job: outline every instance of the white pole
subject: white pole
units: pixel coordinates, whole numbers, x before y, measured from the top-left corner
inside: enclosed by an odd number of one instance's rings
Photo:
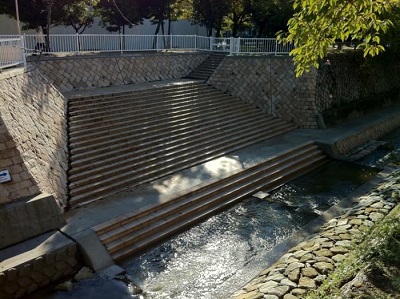
[[[22,36],[21,34],[21,40],[22,52],[23,60],[23,64],[25,68],[27,67],[27,63],[25,49],[25,34]]]
[[[18,0],[15,0],[15,7],[16,13],[17,29],[18,35],[22,36],[21,35],[21,29],[20,24],[19,13],[19,9]]]

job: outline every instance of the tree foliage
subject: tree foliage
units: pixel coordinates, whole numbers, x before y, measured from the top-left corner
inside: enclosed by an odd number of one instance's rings
[[[97,11],[101,18],[101,25],[105,27],[109,32],[115,32],[124,33],[126,25],[130,28],[135,25],[139,24],[143,19],[139,11],[139,2],[136,0],[100,0],[96,8]]]
[[[311,69],[311,67],[318,67],[318,62],[326,56],[329,46],[333,45],[336,40],[346,41],[350,39],[360,41],[358,47],[364,51],[364,56],[370,55],[374,56],[385,50],[380,38],[387,32],[392,23],[385,13],[391,10],[394,1],[379,0],[296,0],[294,2],[295,15],[288,21],[288,34],[280,33],[279,38],[284,41],[294,43],[295,49],[290,53],[293,55],[296,66],[296,73],[298,76]]]
[[[204,25],[206,28],[209,36],[211,36],[214,28],[216,31],[216,36],[220,36],[223,25],[224,18],[228,15],[229,11],[229,3],[225,0],[193,0],[193,11],[192,18],[193,22]]]
[[[19,13],[20,21],[24,23],[24,29],[33,29],[39,26],[46,28],[47,20],[47,7],[54,1],[44,0],[19,0]],[[16,19],[16,14],[15,1],[5,0],[0,0],[0,5],[1,13],[6,14]]]
[[[67,0],[63,2],[62,9],[58,11],[59,17],[53,22],[57,25],[71,26],[74,28],[75,32],[80,34],[84,32],[86,28],[90,27],[93,23],[95,14],[94,7],[98,4],[99,0]]]
[[[260,38],[263,37],[275,37],[278,31],[287,30],[287,23],[289,19],[293,16],[293,0],[252,0],[251,5],[251,10],[252,22],[255,26],[256,36]]]
[[[251,14],[251,0],[229,0],[229,12],[227,18],[231,33],[233,37],[236,37],[240,31],[242,31],[249,27],[249,23]]]

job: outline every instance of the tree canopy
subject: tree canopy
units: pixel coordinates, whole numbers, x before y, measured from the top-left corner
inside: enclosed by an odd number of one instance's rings
[[[293,5],[295,12],[293,16],[288,23],[288,33],[281,32],[279,38],[285,42],[289,42],[294,43],[295,48],[291,53],[294,57],[294,61],[296,65],[296,73],[298,76],[309,70],[313,67],[317,67],[320,60],[326,57],[329,47],[334,44],[337,40],[343,41],[352,40],[359,42],[358,48],[363,50],[365,56],[369,55],[374,56],[385,50],[385,45],[383,42],[383,38],[393,24],[389,14],[398,4],[398,0],[308,0],[295,0]]]

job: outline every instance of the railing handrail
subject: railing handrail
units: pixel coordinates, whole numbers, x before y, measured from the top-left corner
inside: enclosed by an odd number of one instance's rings
[[[22,64],[26,67],[26,57],[24,49],[24,40],[23,36],[13,36],[7,39],[4,35],[0,37],[0,69],[2,69],[20,65]]]
[[[230,53],[232,55],[248,54],[273,55],[285,55],[289,53],[293,47],[291,46],[282,46],[277,42],[275,38],[252,38],[212,37],[200,36],[195,34],[189,35],[172,35],[160,34],[156,35],[146,34],[121,34],[117,33],[101,34],[50,34],[50,45],[45,45],[46,36],[37,34],[11,35],[0,35],[0,42],[4,40],[9,42],[14,41],[19,42],[25,56],[35,52],[56,53],[61,53],[70,52],[74,53],[89,52],[114,52],[141,51],[180,50],[185,50],[218,51]],[[0,56],[0,64],[4,64],[2,62]]]

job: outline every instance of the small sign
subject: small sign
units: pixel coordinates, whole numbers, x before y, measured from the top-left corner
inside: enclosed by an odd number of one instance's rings
[[[11,181],[11,177],[9,171],[7,170],[0,170],[0,183],[3,183]]]

